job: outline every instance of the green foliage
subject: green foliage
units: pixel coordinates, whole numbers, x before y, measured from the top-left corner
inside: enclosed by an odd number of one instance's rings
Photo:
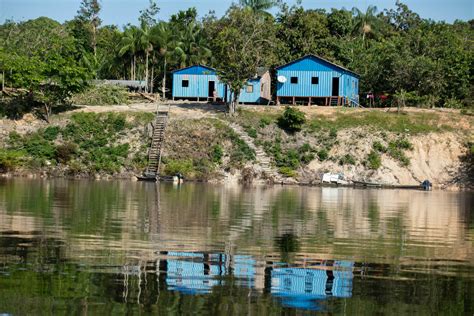
[[[296,175],[296,174],[295,170],[290,167],[283,166],[285,167],[281,167],[278,169],[279,173],[287,177],[295,177]]]
[[[58,162],[62,163],[66,163],[70,161],[76,154],[78,149],[76,145],[72,143],[64,143],[66,144],[59,145],[56,147],[55,158]]]
[[[326,160],[327,158],[328,160],[329,155],[328,151],[326,149],[322,149],[317,152],[318,158],[322,161]]]
[[[355,165],[356,163],[356,161],[354,157],[350,154],[347,154],[340,158],[339,163],[342,165]]]
[[[259,126],[260,128],[264,128],[272,123],[272,119],[268,117],[262,117],[259,122]]]
[[[165,174],[170,175],[174,175],[178,173],[182,173],[185,177],[189,177],[192,173],[194,169],[193,165],[193,161],[189,159],[185,160],[170,160],[166,162],[165,168],[164,170]]]
[[[305,114],[297,108],[287,106],[284,111],[282,115],[278,119],[278,123],[279,127],[291,133],[297,132],[301,130],[306,121]]]
[[[114,105],[127,104],[129,103],[128,96],[128,92],[126,88],[117,86],[109,85],[97,85],[91,87],[85,91],[79,94],[75,94],[72,98],[72,102],[75,104],[84,105]]]
[[[368,127],[380,131],[399,133],[406,134],[404,133],[416,134],[434,132],[438,131],[449,130],[449,126],[439,125],[439,115],[435,113],[419,113],[401,114],[371,110],[373,111],[353,112],[347,113],[337,112],[334,117],[329,118],[322,116],[316,118],[312,118],[307,124],[310,131],[315,133],[324,130],[329,130],[333,129],[337,130],[349,128],[364,127]]]
[[[59,126],[48,126],[43,132],[43,137],[45,140],[52,141],[56,140],[56,139],[60,133],[61,130]],[[38,132],[41,133],[41,131]]]
[[[81,91],[87,84],[87,80],[91,78],[91,74],[86,68],[82,66],[79,60],[80,53],[76,50],[73,37],[66,31],[65,27],[47,18],[40,18],[16,24],[11,22],[2,30],[6,36],[2,40],[4,50],[0,51],[0,67],[8,74],[5,79],[9,86],[26,89],[31,92],[28,97],[31,106],[41,110],[41,113],[47,121],[52,112],[53,107],[67,103],[69,97],[74,93]]]
[[[256,129],[250,126],[246,126],[245,129],[246,133],[251,137],[255,139],[258,137],[258,134]]]
[[[14,132],[10,133],[8,141],[8,150],[22,152],[24,156],[31,157],[30,167],[44,167],[48,162],[52,164],[62,163],[76,166],[78,170],[87,170],[91,172],[100,172],[115,173],[120,171],[126,164],[131,146],[127,143],[118,143],[121,133],[128,128],[125,115],[116,113],[103,114],[87,113],[74,113],[71,117],[71,121],[63,128],[56,126],[50,126],[42,130],[22,136]],[[59,138],[61,143],[56,145]]]
[[[236,104],[241,90],[244,86],[248,79],[254,77],[257,72],[257,68],[270,65],[274,60],[274,52],[273,47],[277,40],[274,24],[264,18],[259,14],[253,11],[242,8],[233,5],[220,20],[215,22],[213,27],[209,28],[216,32],[212,36],[213,39],[209,42],[215,58],[219,61],[218,73],[220,78],[230,89],[233,95],[228,111],[232,114],[236,112]]]
[[[22,158],[24,157],[24,153],[20,151],[16,151],[1,149],[0,147],[0,173],[3,173],[15,170],[15,168],[16,168],[22,164]]]
[[[227,132],[227,136],[232,142],[234,146],[234,150],[230,154],[231,161],[233,164],[240,165],[247,161],[253,161],[256,159],[254,150],[249,147],[246,142],[241,139],[233,130],[229,129]]]
[[[413,148],[412,144],[406,139],[402,138],[388,143],[387,153],[393,158],[399,161],[402,166],[407,166],[411,163],[410,162],[409,158],[405,155],[404,150],[412,150]]]
[[[382,163],[381,162],[381,158],[380,154],[375,151],[371,151],[368,156],[366,162],[366,166],[371,169],[374,170],[376,170],[380,168]]]
[[[388,150],[387,149],[383,144],[378,141],[375,141],[373,144],[373,150],[380,153],[384,153]]]
[[[219,164],[222,162],[222,158],[224,154],[224,151],[221,145],[216,145],[212,147],[212,159],[214,163]]]

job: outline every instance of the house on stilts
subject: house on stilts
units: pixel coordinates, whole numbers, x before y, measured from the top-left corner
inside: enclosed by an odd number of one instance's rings
[[[358,106],[359,102],[359,75],[354,72],[315,55],[308,55],[301,58],[276,68],[277,74],[277,104],[285,103],[296,104],[341,105]]]
[[[172,100],[183,99],[201,101],[227,101],[231,99],[232,95],[228,86],[219,80],[216,69],[201,65],[196,65],[173,71],[173,75]],[[259,68],[255,77],[250,79],[241,91],[239,98],[239,103],[268,103],[271,99],[271,77],[267,68]]]

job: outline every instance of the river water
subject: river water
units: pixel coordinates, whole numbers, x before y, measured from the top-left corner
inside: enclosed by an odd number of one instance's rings
[[[16,315],[141,314],[261,315],[274,314],[310,314],[321,312],[352,315],[385,314],[473,314],[474,308],[474,193],[465,193],[306,187],[246,187],[187,183],[181,186],[123,181],[95,181],[0,179],[0,313]]]

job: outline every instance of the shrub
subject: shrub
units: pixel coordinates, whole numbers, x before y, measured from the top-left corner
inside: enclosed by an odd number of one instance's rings
[[[326,160],[329,156],[328,151],[326,149],[322,149],[318,151],[317,154],[320,160],[322,161]]]
[[[228,130],[228,136],[232,142],[234,147],[230,155],[231,157],[231,161],[238,164],[242,163],[246,161],[254,161],[255,159],[255,154],[254,150],[251,149],[246,142],[241,139],[236,133],[231,130]]]
[[[250,128],[246,130],[248,135],[253,138],[257,138],[258,134],[257,136],[257,130],[253,128]]]
[[[282,115],[278,119],[278,123],[279,127],[291,133],[297,132],[301,130],[306,121],[305,114],[296,108],[291,107],[287,106],[284,111]]]
[[[449,108],[453,108],[458,109],[463,107],[463,105],[461,101],[453,98],[451,98],[447,100],[446,101],[444,104],[444,107]]]
[[[21,165],[21,160],[24,155],[24,153],[17,151],[8,150],[4,149],[0,149],[0,173],[8,172],[13,170],[20,165]]]
[[[305,153],[313,151],[313,149],[310,144],[306,143],[304,144],[298,149],[299,153]]]
[[[107,85],[96,85],[81,93],[77,94],[72,97],[72,101],[74,104],[89,105],[109,105],[128,104],[128,92],[126,88],[117,86]]]
[[[412,150],[413,148],[412,144],[406,139],[401,139],[394,141],[390,142],[388,146],[387,153],[393,158],[399,161],[400,162],[402,166],[408,166],[410,163],[410,161],[403,151],[404,150]]]
[[[287,177],[294,177],[296,174],[295,170],[289,167],[280,167],[279,169],[279,173]]]
[[[214,163],[219,164],[222,162],[222,158],[224,154],[223,148],[219,144],[212,146],[212,159]]]
[[[272,119],[268,117],[262,117],[259,122],[259,126],[260,128],[264,128],[272,123]]]
[[[43,132],[42,134],[43,138],[49,141],[55,141],[60,132],[61,131],[59,126],[48,126]]]
[[[333,127],[333,128],[330,129],[329,136],[332,138],[336,138],[337,136],[337,129]]]
[[[77,151],[77,147],[75,144],[71,143],[64,143],[66,144],[56,146],[56,150],[55,159],[59,162],[64,163],[69,161],[73,158]]]
[[[343,165],[347,165],[347,164],[351,165],[355,165],[356,163],[355,158],[350,154],[346,154],[346,155],[342,157],[339,161],[340,164]]]
[[[383,144],[378,141],[375,141],[373,144],[373,149],[377,152],[381,153],[385,153],[387,150],[387,149]]]
[[[371,151],[368,156],[367,158],[367,162],[366,164],[370,169],[375,170],[379,169],[381,166],[381,159],[380,154],[374,151]]]
[[[190,176],[192,173],[194,168],[193,167],[193,161],[189,159],[185,160],[168,160],[165,166],[165,171],[164,169],[165,174],[170,175],[174,175],[178,173],[180,173],[184,175],[185,176]]]

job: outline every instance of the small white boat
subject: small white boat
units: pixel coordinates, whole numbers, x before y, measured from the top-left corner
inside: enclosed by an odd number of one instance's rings
[[[332,183],[336,184],[345,185],[349,184],[349,182],[345,180],[344,175],[341,173],[337,174],[329,173],[324,173],[322,179],[322,183]]]

